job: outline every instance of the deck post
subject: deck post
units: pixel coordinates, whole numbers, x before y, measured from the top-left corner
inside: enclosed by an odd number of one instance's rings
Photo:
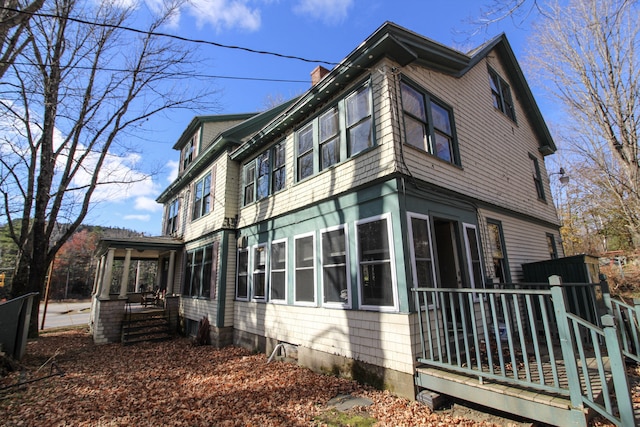
[[[560,341],[562,353],[568,381],[570,398],[572,409],[580,412],[584,419],[581,385],[574,349],[572,335],[567,316],[567,305],[566,296],[562,286],[562,281],[560,276],[549,276],[549,283],[551,286],[552,299]]]
[[[620,416],[621,425],[626,426],[630,426],[635,425],[634,412],[628,379],[626,373],[626,367],[622,350],[614,317],[610,315],[604,315],[601,319],[604,331],[606,347],[609,358],[610,366],[612,374],[615,393]]]

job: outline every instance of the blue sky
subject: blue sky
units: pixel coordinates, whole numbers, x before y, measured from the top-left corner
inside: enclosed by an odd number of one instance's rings
[[[521,64],[526,56],[527,28],[510,20],[505,21],[475,35],[470,34],[475,27],[472,23],[492,1],[472,0],[397,0],[393,1],[367,0],[194,0],[183,8],[170,27],[162,31],[190,38],[331,62],[339,62],[387,20],[449,46],[465,52],[500,33],[505,32]],[[179,153],[171,148],[195,114],[232,114],[264,110],[269,98],[288,100],[310,88],[310,72],[317,64],[210,46],[201,47],[199,51],[203,61],[203,74],[241,78],[290,80],[303,82],[274,82],[218,78],[213,82],[218,91],[218,109],[208,112],[177,112],[165,117],[150,120],[140,129],[144,136],[139,143],[140,156],[138,165],[143,169],[160,168],[160,174],[116,196],[106,195],[91,211],[85,223],[95,225],[123,227],[153,235],[161,234],[162,208],[154,200],[175,176]],[[530,84],[545,116],[544,100],[530,79]],[[153,9],[155,0],[149,0],[142,7]]]

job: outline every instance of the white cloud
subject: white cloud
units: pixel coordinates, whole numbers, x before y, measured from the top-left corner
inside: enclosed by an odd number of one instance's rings
[[[124,215],[123,218],[125,220],[134,220],[147,222],[151,219],[150,215],[140,215],[132,214],[130,215]]]
[[[167,177],[167,181],[169,184],[173,182],[178,176],[179,168],[179,162],[177,161],[173,161],[173,160],[167,162],[166,166],[169,170],[168,176]]]
[[[134,207],[137,210],[142,211],[157,212],[162,211],[162,205],[156,202],[154,198],[145,196],[136,197]]]
[[[293,10],[296,13],[307,16],[313,19],[318,20],[330,25],[340,23],[347,17],[349,9],[352,7],[354,0],[299,0],[297,4],[294,5]]]
[[[247,0],[193,0],[187,3],[186,8],[195,18],[197,26],[200,28],[208,24],[218,30],[224,29],[237,28],[250,31],[255,31],[259,29],[261,25],[261,15],[259,9],[249,7]]]

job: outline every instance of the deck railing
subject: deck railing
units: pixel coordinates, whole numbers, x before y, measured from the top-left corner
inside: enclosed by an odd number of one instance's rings
[[[597,285],[562,286],[559,281],[549,284],[520,284],[491,289],[462,289],[414,288],[419,316],[422,347],[419,363],[476,377],[479,382],[491,381],[523,387],[568,397],[573,407],[578,409],[588,406],[617,425],[633,425],[633,413],[621,347],[613,317],[607,315],[601,322]]]
[[[625,356],[633,360],[637,363],[640,363],[640,299],[633,299],[633,306],[617,299],[610,298],[608,294],[605,294],[605,303],[620,329],[621,341],[623,351]]]

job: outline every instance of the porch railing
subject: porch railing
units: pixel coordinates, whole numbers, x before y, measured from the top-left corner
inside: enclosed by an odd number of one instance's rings
[[[422,364],[477,377],[479,382],[492,381],[533,389],[570,398],[573,409],[580,410],[587,406],[617,425],[634,425],[633,414],[625,365],[614,317],[607,315],[600,320],[601,308],[598,285],[563,286],[558,279],[550,284],[515,284],[492,289],[461,289],[419,288],[413,289],[420,319],[421,354],[418,361]]]

